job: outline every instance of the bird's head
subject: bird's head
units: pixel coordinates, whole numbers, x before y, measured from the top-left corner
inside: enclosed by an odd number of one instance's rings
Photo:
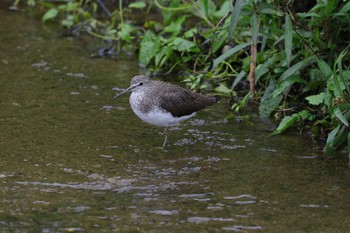
[[[149,78],[143,75],[139,75],[134,77],[133,77],[130,84],[130,87],[129,87],[120,93],[115,96],[114,99],[115,99],[127,92],[131,91],[131,92],[136,90],[147,84],[150,80]]]

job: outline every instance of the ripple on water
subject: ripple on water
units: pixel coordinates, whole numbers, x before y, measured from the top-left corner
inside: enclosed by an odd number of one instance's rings
[[[159,194],[149,193],[137,193],[133,195],[136,198],[140,198],[144,200],[145,201],[155,201],[159,199]]]
[[[179,214],[179,211],[177,210],[155,210],[151,211],[147,211],[150,213],[160,215],[175,215]]]
[[[209,162],[218,162],[222,160],[231,160],[228,158],[221,158],[217,157],[209,156],[206,158],[205,158],[198,156],[194,156],[190,157],[186,157],[181,159],[184,160],[194,162],[202,161]]]
[[[213,204],[209,204],[207,207],[208,210],[222,210],[225,205],[220,203],[218,203],[214,205]]]
[[[87,206],[78,206],[73,208],[72,207],[72,211],[76,213],[80,213],[84,212],[89,209],[91,208]]]
[[[197,142],[196,141],[191,139],[186,138],[182,138],[184,139],[179,140],[174,143],[175,146],[182,146],[193,145]]]
[[[221,229],[228,231],[240,232],[246,230],[260,230],[264,229],[260,226],[254,225],[250,226],[236,225],[235,226],[229,227],[224,227]]]
[[[97,180],[98,181],[94,181],[79,183],[58,183],[36,182],[26,182],[28,181],[20,182],[16,182],[17,184],[26,185],[44,186],[48,187],[63,188],[84,189],[89,190],[113,190],[122,192],[131,190],[136,189],[143,189],[143,188],[131,186],[131,184],[136,180],[132,179],[126,179],[110,178],[106,178],[100,175],[96,174],[93,174],[88,176],[89,178]],[[53,190],[49,189],[51,193],[52,192],[57,192],[57,190]]]
[[[125,107],[117,106],[107,105],[105,105],[101,107],[101,110],[109,111],[113,110],[117,110],[122,111],[126,109]]]
[[[76,78],[87,78],[87,76],[85,74],[81,73],[66,73],[66,76],[68,76]]]
[[[258,198],[254,196],[249,194],[241,194],[243,195],[233,196],[226,196],[222,199],[229,200],[236,200],[235,203],[237,205],[244,205],[255,204],[257,203],[256,199]],[[244,200],[239,200],[239,199],[243,199]]]
[[[320,156],[314,155],[316,156],[296,156],[296,158],[301,159],[315,159],[319,157]]]
[[[232,135],[228,133],[213,132],[207,131],[201,131],[197,129],[188,129],[186,134],[185,132],[184,135],[192,137],[190,138],[182,138],[182,139],[175,142],[174,145],[179,146],[184,146],[193,145],[199,142],[211,147],[218,147],[221,149],[235,149],[244,148],[247,146],[245,145],[233,144],[233,142],[236,142],[236,138],[235,140]]]
[[[243,195],[233,196],[225,196],[224,199],[230,200],[234,199],[249,198],[256,199],[256,197],[252,195],[248,194],[241,194]]]
[[[113,158],[113,156],[101,154],[102,155],[97,155],[103,158]]]
[[[231,218],[218,218],[202,217],[189,217],[187,220],[188,222],[193,223],[198,223],[196,224],[202,223],[206,223],[212,221],[224,222],[228,222],[235,221],[235,219]]]
[[[71,227],[67,228],[63,228],[61,229],[63,233],[64,232],[72,232],[85,231],[85,229],[84,228],[74,227]]]
[[[44,70],[45,71],[50,69],[49,65],[48,67],[48,63],[47,61],[43,61],[42,59],[42,61],[32,64],[32,67],[34,67],[38,69]]]
[[[329,208],[329,205],[325,205],[313,204],[301,204],[300,207],[307,208]]]
[[[214,195],[214,193],[196,193],[192,194],[182,194],[177,197],[181,198],[205,198],[205,197]]]

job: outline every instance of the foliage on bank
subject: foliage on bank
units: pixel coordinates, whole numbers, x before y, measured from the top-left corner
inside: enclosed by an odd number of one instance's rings
[[[241,111],[251,99],[259,103],[259,112],[262,117],[274,117],[282,120],[273,134],[278,134],[293,126],[299,126],[313,135],[318,140],[326,137],[325,148],[328,154],[332,154],[335,149],[347,146],[350,155],[350,133],[349,129],[350,109],[350,55],[349,51],[350,37],[350,2],[343,0],[317,0],[312,1],[282,0],[224,0],[218,1],[208,0],[190,1],[171,0],[167,1],[161,0],[128,3],[121,1],[116,4],[106,5],[107,1],[98,0],[64,1],[27,0],[28,3],[44,10],[42,22],[57,21],[72,34],[86,33],[109,42],[110,46],[99,50],[99,56],[105,56],[123,52],[131,52],[137,54],[140,64],[146,67],[153,72],[161,74],[185,72],[185,82],[193,89],[211,89],[222,95],[238,99],[231,107],[234,112]],[[140,24],[132,22],[124,15],[131,14],[147,14],[155,10],[161,13],[162,20],[147,20]],[[16,0],[14,7],[20,2]]]

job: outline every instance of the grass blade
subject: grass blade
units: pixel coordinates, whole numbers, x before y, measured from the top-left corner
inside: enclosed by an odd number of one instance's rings
[[[347,79],[344,79],[344,75],[342,65],[342,61],[343,59],[346,55],[348,51],[349,46],[344,50],[343,50],[339,56],[336,61],[336,64],[338,68],[339,75],[343,83],[346,88],[347,92],[350,93],[349,83],[348,83]]]
[[[234,47],[223,54],[217,58],[213,61],[213,65],[211,70],[213,70],[222,62],[229,57],[246,47],[250,45],[250,44],[248,41],[247,43],[243,43]]]
[[[251,53],[250,70],[249,74],[250,90],[251,94],[253,95],[255,91],[254,89],[255,87],[255,73],[256,69],[257,53],[257,45],[259,30],[259,22],[257,14],[254,12],[251,18],[251,22],[250,20],[251,26],[251,32],[252,36],[251,41]]]
[[[317,62],[318,66],[322,72],[325,76],[325,77],[330,78],[332,76],[333,72],[329,65],[323,60],[318,58],[317,57]]]
[[[243,69],[237,76],[234,81],[231,87],[231,90],[233,90],[236,86],[242,79],[246,74],[246,73]]]
[[[327,154],[332,155],[334,151],[334,141],[335,137],[338,132],[340,128],[340,125],[339,125],[331,131],[328,135],[326,144],[325,149],[327,153]]]
[[[295,64],[284,72],[281,76],[280,79],[280,81],[284,81],[285,80],[291,76],[298,71],[302,70],[305,67],[315,62],[317,57],[313,55]]]
[[[259,31],[259,25],[258,18],[256,13],[253,13],[252,17],[251,18],[250,25],[251,23],[251,28],[252,38],[253,46],[257,46],[257,43]]]
[[[284,37],[285,47],[286,59],[288,67],[290,66],[291,59],[292,55],[292,51],[293,35],[293,26],[289,15],[287,14],[286,13],[285,20],[285,32]]]
[[[270,66],[273,65],[277,57],[277,55],[275,55],[270,58],[264,63],[259,65],[256,70],[256,75],[255,80],[256,84],[262,76],[269,72]]]
[[[349,2],[345,4],[339,12],[340,13],[346,14],[349,10],[350,12],[350,2]]]
[[[227,39],[228,41],[232,38],[233,34],[234,31],[236,27],[241,13],[242,7],[245,2],[245,0],[236,0],[232,13],[230,25],[229,30],[229,35]],[[232,1],[233,3],[233,0]]]
[[[349,126],[349,125],[348,121],[340,110],[338,106],[337,108],[334,109],[334,113],[335,115],[344,125]]]

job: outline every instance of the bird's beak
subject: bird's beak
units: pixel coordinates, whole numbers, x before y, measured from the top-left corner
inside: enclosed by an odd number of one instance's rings
[[[133,85],[131,86],[120,93],[114,96],[116,97],[112,98],[115,100],[115,99],[124,94],[128,92],[133,90],[136,86],[137,85]]]

